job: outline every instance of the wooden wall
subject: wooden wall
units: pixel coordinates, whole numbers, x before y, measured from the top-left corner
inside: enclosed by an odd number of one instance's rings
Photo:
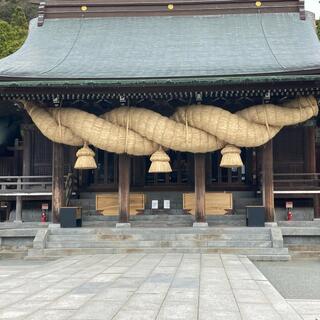
[[[274,139],[273,144],[274,152],[273,150],[274,158],[274,173],[304,173],[304,136],[303,127],[301,126],[299,127],[290,127],[282,129],[279,133]]]
[[[32,140],[33,145],[32,147],[33,151],[32,153],[31,170],[31,174],[36,176],[45,175],[52,175],[52,142],[45,137],[39,130],[35,128],[33,132],[34,132]],[[64,146],[64,158],[65,174],[67,174],[74,165],[74,157],[72,153],[77,152],[72,147]]]

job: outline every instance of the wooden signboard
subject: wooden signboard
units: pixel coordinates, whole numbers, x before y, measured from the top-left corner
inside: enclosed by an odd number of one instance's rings
[[[230,212],[233,208],[233,202],[232,193],[224,192],[205,192],[205,211],[207,215],[222,215]],[[195,193],[183,193],[183,209],[191,209],[190,213],[195,214]]]
[[[104,193],[102,194],[97,194],[96,197],[96,210],[104,215],[118,215],[119,211],[119,194],[117,193]],[[138,209],[139,210],[144,209],[144,194],[140,193],[130,193],[130,215],[136,215]]]

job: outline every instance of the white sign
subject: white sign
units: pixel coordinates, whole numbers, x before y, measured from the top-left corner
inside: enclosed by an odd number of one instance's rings
[[[152,209],[158,209],[158,200],[152,200]]]
[[[286,205],[287,210],[289,208],[293,208],[293,202],[289,201],[288,201],[287,200]]]
[[[170,209],[170,200],[164,200],[164,201],[163,205],[164,209]]]

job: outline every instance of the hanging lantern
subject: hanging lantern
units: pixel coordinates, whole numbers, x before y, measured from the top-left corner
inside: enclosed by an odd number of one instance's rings
[[[228,145],[221,150],[222,158],[220,163],[220,167],[229,168],[233,168],[242,167],[243,165],[243,163],[240,156],[241,152],[241,150],[240,149],[236,147],[231,145]]]
[[[76,156],[77,156],[77,160],[74,167],[76,169],[82,170],[91,169],[97,169],[97,167],[96,162],[94,157],[95,155],[94,151],[88,146],[86,142],[85,142],[83,147],[77,151]]]
[[[171,166],[170,163],[170,158],[164,151],[160,146],[159,150],[158,150],[152,154],[150,158],[151,162],[151,165],[149,169],[149,173],[163,173],[172,172]]]

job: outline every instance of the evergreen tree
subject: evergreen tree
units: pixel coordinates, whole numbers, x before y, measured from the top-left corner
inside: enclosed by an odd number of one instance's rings
[[[10,23],[4,20],[0,20],[0,58],[5,57],[13,53],[21,47],[25,40],[27,36],[28,30],[28,23],[25,15],[21,7],[16,7],[11,16]]]
[[[10,23],[13,27],[17,27],[25,29],[29,28],[28,27],[28,22],[24,12],[22,8],[17,6],[13,12],[10,22]]]

